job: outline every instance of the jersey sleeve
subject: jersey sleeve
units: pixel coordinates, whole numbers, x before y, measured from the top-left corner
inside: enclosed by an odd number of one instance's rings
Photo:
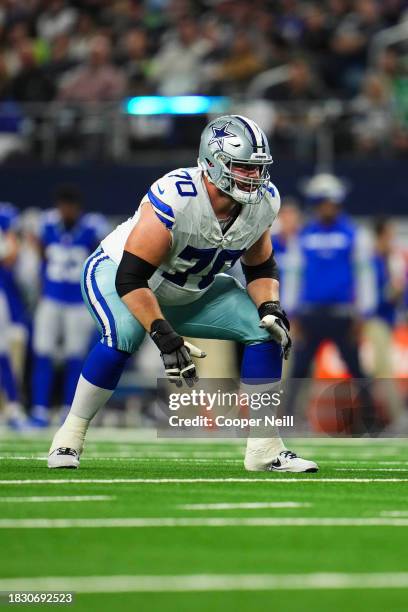
[[[277,216],[279,212],[281,204],[280,194],[277,188],[274,184],[270,182],[266,190],[265,195],[262,201],[263,205],[262,216],[262,221],[263,231],[271,227]]]
[[[151,205],[158,219],[162,222],[165,227],[171,231],[185,225],[188,221],[188,215],[185,214],[185,210],[191,198],[197,197],[197,190],[192,175],[185,169],[180,169],[171,172],[165,175],[152,184],[147,194],[147,198]]]

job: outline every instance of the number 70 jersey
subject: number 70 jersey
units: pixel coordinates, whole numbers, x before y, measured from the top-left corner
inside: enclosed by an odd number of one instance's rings
[[[215,215],[204,183],[202,170],[196,167],[175,170],[165,175],[154,183],[142,200],[141,205],[133,217],[120,225],[101,242],[102,249],[119,265],[127,238],[139,219],[141,206],[149,202],[158,218],[171,233],[171,247],[167,257],[149,280],[149,285],[162,305],[181,305],[195,301],[210,287],[216,275],[229,269],[249,247],[253,245],[272,224],[279,210],[280,198],[277,188],[270,183],[261,201],[253,205],[244,205],[239,215],[224,235]]]

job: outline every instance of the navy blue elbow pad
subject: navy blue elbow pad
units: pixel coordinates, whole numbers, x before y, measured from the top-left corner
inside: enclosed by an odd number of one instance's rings
[[[274,279],[279,281],[279,273],[277,263],[274,257],[274,252],[272,252],[271,256],[266,260],[262,263],[254,266],[247,265],[241,262],[243,272],[246,279],[247,285],[251,282],[257,279],[266,278]]]
[[[118,267],[115,282],[116,291],[121,298],[132,291],[141,288],[148,288],[148,280],[158,268],[145,260],[125,250],[123,253],[121,261]]]

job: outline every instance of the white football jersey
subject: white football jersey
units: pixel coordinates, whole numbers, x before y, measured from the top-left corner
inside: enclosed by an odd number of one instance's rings
[[[160,221],[168,228],[172,236],[171,249],[166,259],[155,272],[149,281],[149,286],[163,305],[179,305],[189,303],[199,298],[211,285],[216,274],[222,273],[232,266],[249,247],[253,245],[272,224],[279,210],[280,197],[277,189],[271,182],[260,203],[252,205],[243,205],[240,214],[224,235],[212,207],[203,179],[203,171],[198,167],[174,170],[156,181],[141,202],[149,202]],[[101,242],[102,248],[116,263],[120,262],[128,235],[139,220],[140,206],[134,216],[120,225]]]

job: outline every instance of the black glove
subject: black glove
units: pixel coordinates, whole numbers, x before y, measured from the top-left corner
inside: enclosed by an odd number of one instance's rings
[[[192,361],[189,349],[184,344],[183,338],[175,332],[169,323],[163,319],[156,319],[151,326],[150,336],[160,350],[165,369],[166,375],[170,381],[175,383],[178,387],[182,386],[183,378],[188,386],[192,387],[198,380],[194,363]]]
[[[283,357],[288,360],[292,344],[289,334],[290,328],[290,323],[284,310],[282,309],[279,301],[270,301],[262,303],[258,309],[259,316],[261,317],[260,327],[265,328],[274,340],[281,345]]]

